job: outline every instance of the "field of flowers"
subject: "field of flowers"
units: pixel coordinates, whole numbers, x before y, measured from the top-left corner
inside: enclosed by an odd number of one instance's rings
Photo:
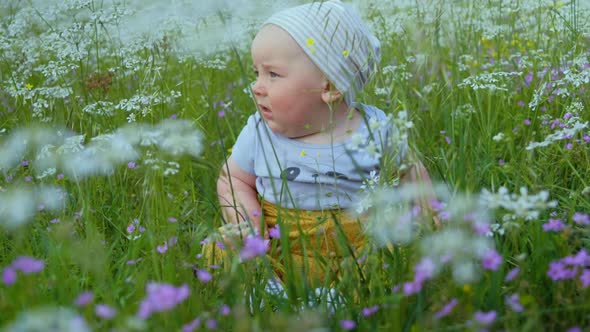
[[[383,44],[382,71],[359,98],[393,115],[437,183],[437,201],[430,201],[442,228],[418,227],[412,205],[414,190],[393,185],[388,179],[370,179],[363,207],[372,209],[366,228],[370,243],[361,256],[345,263],[340,282],[313,289],[296,270],[284,284],[285,294],[268,291],[273,275],[258,243],[247,241],[237,249],[226,268],[209,264],[201,256],[202,241],[222,223],[216,192],[216,177],[242,126],[255,109],[248,88],[253,78],[248,47],[258,24],[274,11],[298,1],[242,0],[226,1],[92,0],[40,1],[2,0],[0,6],[0,327],[8,331],[195,331],[199,330],[266,331],[465,331],[590,331],[590,6],[587,1],[507,0],[376,0],[355,2]]]

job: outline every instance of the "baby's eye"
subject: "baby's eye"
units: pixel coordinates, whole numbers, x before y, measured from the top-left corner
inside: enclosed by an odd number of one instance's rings
[[[258,77],[259,73],[257,70],[255,70],[253,71],[255,76]]]
[[[270,77],[273,78],[279,77],[279,75],[278,74],[274,72],[270,72]]]

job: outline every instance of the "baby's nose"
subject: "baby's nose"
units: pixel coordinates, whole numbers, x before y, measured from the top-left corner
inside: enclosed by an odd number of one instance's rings
[[[265,92],[264,86],[261,84],[260,80],[256,80],[251,83],[251,88],[254,94],[257,95],[263,95]]]

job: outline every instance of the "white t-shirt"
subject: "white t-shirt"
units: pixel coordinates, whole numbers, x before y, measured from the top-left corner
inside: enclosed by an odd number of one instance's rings
[[[364,118],[356,132],[346,141],[329,144],[312,144],[298,141],[273,133],[258,113],[251,115],[238,137],[232,150],[232,157],[242,170],[256,176],[256,190],[267,201],[279,206],[309,210],[317,210],[339,208],[347,209],[358,201],[363,180],[368,178],[371,171],[379,171],[381,152],[391,147],[391,134],[397,134],[397,129],[388,116],[381,110],[373,106],[359,104],[355,107],[360,110]],[[407,142],[403,141],[397,145],[398,159],[400,163],[407,148]]]

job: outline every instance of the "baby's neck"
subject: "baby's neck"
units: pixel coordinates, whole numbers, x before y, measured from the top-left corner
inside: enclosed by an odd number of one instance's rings
[[[362,121],[362,117],[359,111],[355,108],[351,109],[344,103],[340,103],[333,111],[333,116],[331,126],[328,125],[327,127],[316,133],[297,138],[295,140],[306,143],[313,144],[326,144],[343,142],[349,139],[354,132],[356,132]]]

